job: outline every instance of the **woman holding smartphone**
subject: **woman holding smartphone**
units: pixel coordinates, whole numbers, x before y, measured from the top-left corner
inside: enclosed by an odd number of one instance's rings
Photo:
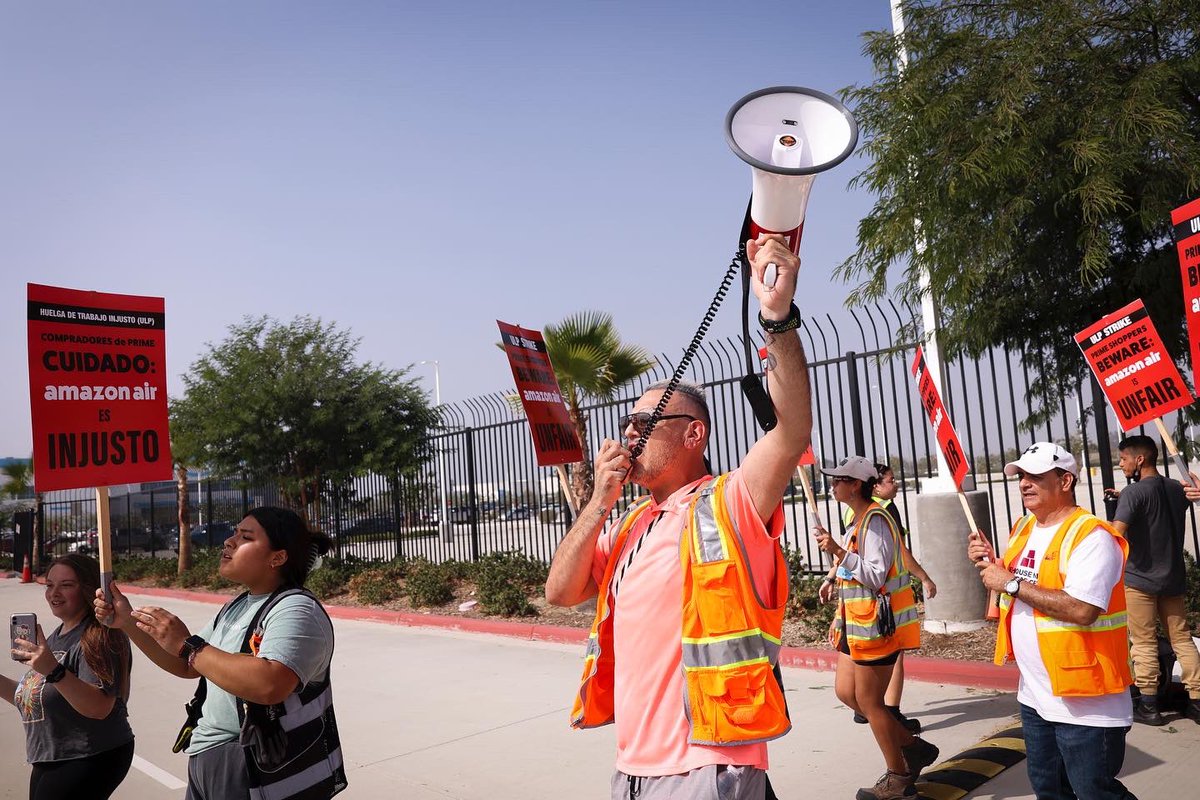
[[[91,600],[100,586],[100,565],[92,558],[72,553],[55,560],[47,573],[45,595],[50,611],[61,622],[47,638],[38,624],[33,641],[13,640],[12,657],[29,668],[19,682],[0,675],[0,694],[16,707],[26,732],[27,760],[31,765],[29,800],[103,800],[110,797],[129,771],[134,751],[134,737],[126,715],[130,683],[131,647],[125,634],[98,624],[92,613]]]
[[[210,624],[194,636],[180,619],[162,608],[150,606],[135,609],[114,585],[111,606],[98,593],[94,604],[96,617],[121,630],[160,668],[183,679],[200,679],[187,722],[176,746],[189,754],[187,800],[220,800],[249,797],[253,789],[259,796],[329,798],[347,786],[334,715],[329,671],[333,650],[333,626],[319,601],[302,587],[316,558],[328,550],[329,540],[322,533],[311,532],[299,514],[276,506],[252,509],[224,543],[218,573],[246,590],[224,606]]]

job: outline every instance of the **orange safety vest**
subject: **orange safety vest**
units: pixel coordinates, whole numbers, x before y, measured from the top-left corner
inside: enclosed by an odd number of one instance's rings
[[[1106,609],[1091,625],[1079,625],[1059,620],[1033,609],[1039,651],[1050,678],[1052,694],[1061,697],[1091,697],[1124,692],[1132,682],[1126,620],[1126,604],[1122,577],[1114,587]],[[1047,590],[1063,590],[1063,576],[1072,553],[1078,542],[1099,530],[1106,532],[1116,540],[1122,551],[1123,561],[1128,555],[1128,543],[1113,527],[1081,508],[1077,509],[1060,524],[1042,559],[1036,585]],[[994,661],[997,665],[1014,658],[1011,640],[1011,618],[1012,596],[1002,592],[1000,600],[1000,617]],[[1009,571],[1023,552],[1036,520],[1032,514],[1023,517],[1014,526],[1003,562]]]
[[[743,539],[724,502],[725,474],[705,484],[692,498],[688,522],[681,536],[681,563],[683,570],[683,597],[681,643],[684,678],[684,712],[689,724],[689,743],[714,746],[751,744],[778,738],[791,730],[785,700],[773,671],[778,659],[789,585],[787,566],[779,547],[775,547],[774,605],[768,607],[757,594]],[[599,592],[596,615],[588,643],[582,680],[572,713],[572,727],[588,728],[614,722],[612,614],[611,578],[634,522],[650,503],[637,500],[620,523]]]
[[[876,592],[856,580],[839,578],[839,608],[834,623],[836,637],[845,636],[851,659],[857,660],[873,660],[886,657],[900,650],[916,649],[920,647],[920,632],[918,612],[909,572],[899,545],[900,535],[890,514],[874,501],[857,522],[849,543],[849,552],[859,553],[859,531],[866,531],[866,525],[872,516],[880,516],[886,523],[893,542],[893,560],[889,567],[884,585]],[[895,627],[894,632],[887,637],[882,634],[877,616],[878,597],[885,594],[889,596]]]

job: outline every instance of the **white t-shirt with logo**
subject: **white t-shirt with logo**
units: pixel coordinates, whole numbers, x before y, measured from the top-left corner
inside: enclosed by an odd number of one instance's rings
[[[1035,709],[1042,718],[1049,721],[1100,727],[1129,727],[1132,723],[1132,703],[1129,691],[1092,697],[1057,697],[1052,693],[1049,675],[1040,653],[1032,607],[1021,600],[1019,591],[1011,609],[1011,642],[1020,674],[1018,701]],[[1098,531],[1081,539],[1072,551],[1064,573],[1061,558],[1058,567],[1064,578],[1064,591],[1073,598],[1105,610],[1114,587],[1122,577],[1123,559],[1119,545],[1105,531]],[[1013,565],[1013,572],[1023,580],[1036,583],[1043,555],[1059,529],[1059,524],[1044,526],[1035,524],[1022,553]]]

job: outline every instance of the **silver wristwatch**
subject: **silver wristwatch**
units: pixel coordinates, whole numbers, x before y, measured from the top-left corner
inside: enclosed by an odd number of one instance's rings
[[[1017,596],[1022,582],[1019,577],[1015,577],[1006,583],[1003,588],[1004,592],[1013,597]]]

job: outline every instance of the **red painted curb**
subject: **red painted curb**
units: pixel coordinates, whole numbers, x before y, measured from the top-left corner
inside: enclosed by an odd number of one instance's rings
[[[581,628],[547,625],[472,617],[460,617],[353,606],[326,605],[326,609],[332,618],[376,622],[413,627],[425,627],[464,632],[498,635],[525,640],[570,644],[584,644],[589,632]],[[1016,691],[1019,673],[1014,665],[998,666],[990,663],[910,656],[904,658],[906,679],[998,690]],[[837,653],[830,650],[796,647],[782,647],[779,662],[786,667],[830,672],[836,668]],[[126,594],[167,597],[198,602],[222,604],[230,600],[230,595],[207,592],[150,587],[131,586],[123,590]]]

